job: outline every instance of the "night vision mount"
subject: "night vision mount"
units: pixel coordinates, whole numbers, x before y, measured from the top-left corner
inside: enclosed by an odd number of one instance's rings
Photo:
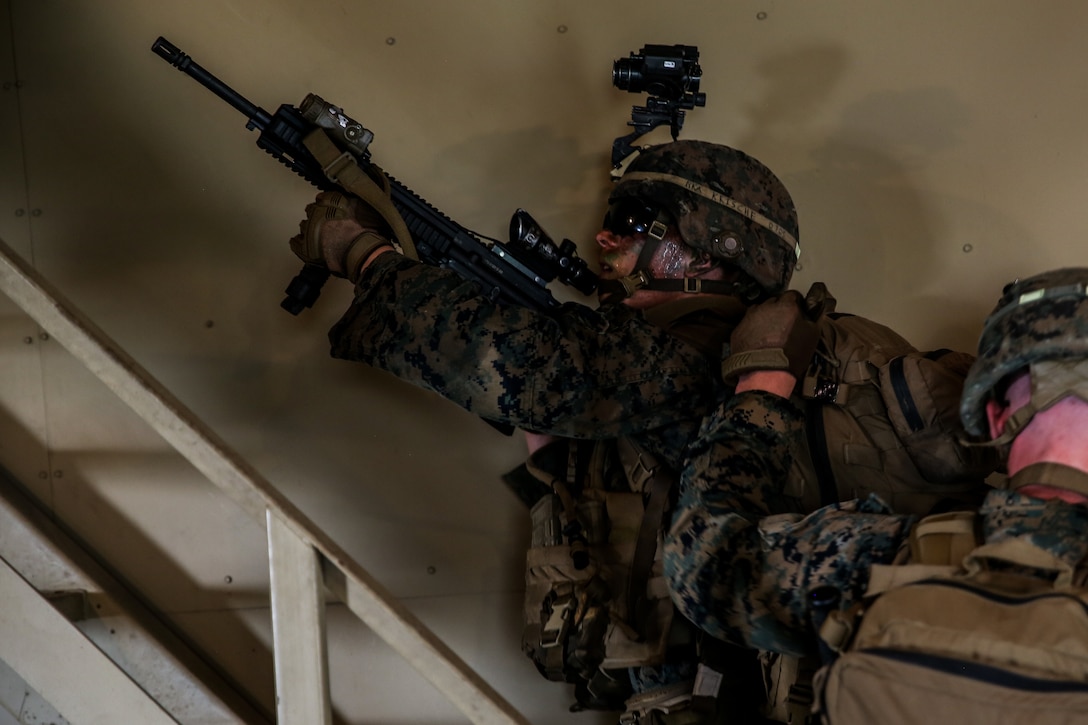
[[[698,92],[703,70],[698,63],[699,53],[697,46],[677,45],[645,45],[637,54],[633,52],[628,57],[615,60],[613,65],[612,80],[614,87],[634,93],[649,93],[645,106],[633,106],[631,120],[627,124],[634,128],[634,132],[616,139],[613,144],[612,158],[613,170],[620,169],[624,161],[637,150],[632,144],[640,137],[667,122],[670,126],[672,139],[676,140],[683,125],[686,109],[705,106],[707,94]]]

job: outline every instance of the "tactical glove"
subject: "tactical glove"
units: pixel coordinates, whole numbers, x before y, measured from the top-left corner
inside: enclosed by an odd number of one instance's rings
[[[322,192],[306,208],[307,218],[300,223],[300,233],[289,241],[291,249],[304,262],[328,268],[331,274],[356,282],[363,264],[378,247],[391,245],[389,227],[380,214],[363,200],[337,192]]]
[[[731,336],[729,356],[722,363],[722,376],[725,381],[733,382],[742,374],[757,370],[786,370],[798,379],[802,378],[815,352],[819,337],[818,325],[810,319],[805,300],[798,292],[791,290],[781,295],[749,308]]]

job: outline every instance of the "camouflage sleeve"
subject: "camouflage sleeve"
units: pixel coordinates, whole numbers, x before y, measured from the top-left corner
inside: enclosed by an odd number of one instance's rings
[[[738,644],[790,654],[809,653],[814,645],[808,597],[815,588],[829,585],[839,592],[844,607],[862,595],[872,563],[892,563],[904,542],[913,519],[890,515],[878,498],[824,507],[805,517],[798,514],[769,515],[791,468],[792,453],[803,429],[801,413],[788,401],[768,393],[751,391],[736,395],[706,419],[682,477],[679,500],[665,544],[665,568],[675,604],[688,619],[713,636]]]
[[[418,386],[426,388],[481,416],[531,430],[573,437],[611,438],[661,427],[678,418],[701,418],[717,398],[720,383],[708,360],[695,347],[674,338],[623,306],[598,312],[581,305],[565,305],[553,313],[537,313],[517,306],[492,303],[479,295],[477,286],[448,271],[386,253],[367,269],[356,288],[356,300],[330,332],[333,357],[363,361]]]

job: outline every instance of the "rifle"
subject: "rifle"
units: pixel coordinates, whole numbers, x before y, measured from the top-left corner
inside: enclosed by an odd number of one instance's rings
[[[555,278],[587,295],[595,291],[598,280],[577,253],[576,245],[566,238],[557,246],[529,214],[520,208],[511,217],[509,243],[489,240],[461,226],[392,177],[386,175],[392,205],[401,216],[411,239],[397,239],[407,251],[413,244],[419,262],[451,269],[467,280],[477,282],[485,296],[493,301],[509,302],[542,312],[560,305],[546,286]],[[259,131],[257,145],[320,190],[347,190],[333,181],[303,141],[317,128],[324,129],[343,159],[347,156],[373,178],[379,171],[373,166],[369,149],[373,133],[315,94],[308,94],[298,108],[284,104],[272,115],[240,95],[161,36],[152,45],[152,51],[189,76],[247,117],[246,129]],[[330,273],[322,266],[307,264],[288,286],[281,307],[294,315],[313,305]]]

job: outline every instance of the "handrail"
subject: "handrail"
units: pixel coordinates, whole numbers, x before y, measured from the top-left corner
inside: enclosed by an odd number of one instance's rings
[[[0,290],[85,366],[207,478],[269,530],[270,560],[279,543],[296,541],[316,552],[318,575],[326,587],[474,723],[481,725],[530,725],[524,717],[362,567],[210,429],[202,421],[20,257],[0,239]],[[283,603],[274,590],[272,600],[277,672],[283,665],[282,658],[290,655],[290,648],[283,648],[275,623]],[[310,694],[319,703],[327,703],[327,692]],[[278,708],[281,722],[290,710],[287,702]],[[315,618],[322,638],[324,612]]]

